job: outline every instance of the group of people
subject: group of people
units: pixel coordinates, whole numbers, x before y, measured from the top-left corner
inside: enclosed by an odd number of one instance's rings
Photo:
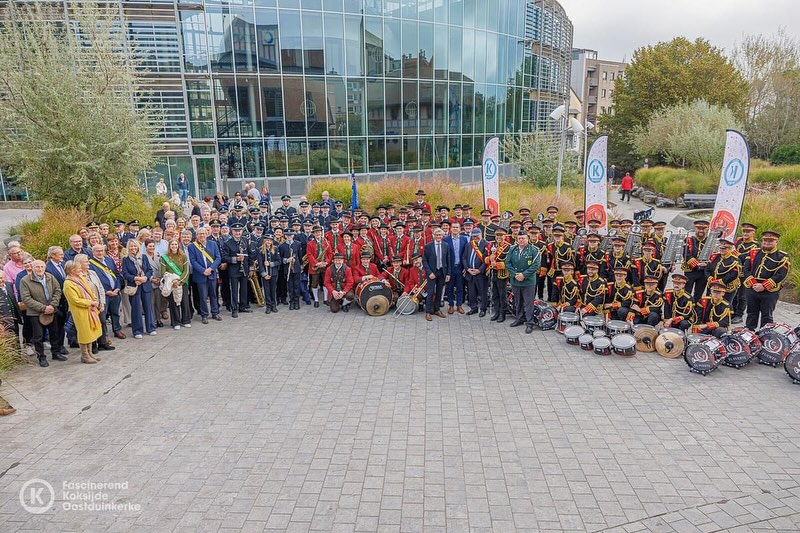
[[[156,334],[157,327],[189,328],[197,314],[203,324],[220,320],[223,306],[234,319],[259,303],[267,314],[301,309],[301,304],[349,312],[360,284],[380,282],[391,290],[393,303],[410,294],[428,321],[454,314],[480,315],[501,324],[514,307],[512,327],[525,325],[528,333],[534,329],[537,300],[547,301],[558,309],[631,322],[670,326],[719,336],[747,314],[747,326],[752,329],[771,321],[778,295],[790,267],[789,257],[777,248],[778,233],[764,230],[758,243],[755,225],[741,224],[741,238],[710,242],[707,221],[696,221],[694,234],[683,242],[679,273],[664,259],[668,240],[665,223],[645,220],[636,229],[632,220],[610,220],[615,237],[607,235],[599,220],[586,220],[581,209],[564,221],[555,205],[533,219],[528,207],[500,215],[483,208],[474,217],[470,205],[429,206],[424,190],[418,190],[414,201],[402,206],[380,205],[374,213],[347,209],[328,195],[313,203],[303,199],[296,208],[287,194],[274,212],[265,199],[225,203],[217,206],[205,203],[191,217],[174,216],[166,204],[155,218],[155,225],[140,227],[138,220],[90,225],[71,236],[66,250],[54,244],[41,261],[26,254],[18,243],[12,243],[4,272],[6,296],[0,313],[21,325],[25,341],[31,344],[42,366],[48,366],[43,343],[47,336],[53,360],[65,360],[68,346],[80,347],[82,362],[95,363],[98,351],[114,349],[110,338],[126,339],[123,328],[129,325],[134,339]],[[706,260],[702,251],[708,246],[716,247]]]

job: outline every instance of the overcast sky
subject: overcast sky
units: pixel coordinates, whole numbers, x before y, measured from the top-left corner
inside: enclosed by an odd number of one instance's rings
[[[670,40],[676,36],[684,36],[692,40],[700,36],[708,39],[713,45],[729,49],[747,33],[773,34],[781,24],[793,36],[800,34],[800,0],[673,0],[669,2],[646,0],[559,0],[574,25],[574,47],[598,50],[598,58],[619,61],[629,61],[635,48]]]

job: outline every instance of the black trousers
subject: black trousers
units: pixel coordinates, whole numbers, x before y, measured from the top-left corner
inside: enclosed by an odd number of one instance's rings
[[[31,341],[34,346],[35,352],[39,358],[45,358],[44,351],[44,344],[43,339],[45,330],[47,331],[50,339],[52,356],[59,354],[63,345],[63,337],[58,338],[58,327],[55,319],[47,326],[43,326],[39,321],[38,315],[29,317],[31,325],[32,333]]]
[[[626,321],[627,316],[631,310],[626,307],[621,307],[616,310],[611,310],[609,314],[612,320]]]
[[[733,314],[736,317],[744,317],[747,307],[747,289],[742,285],[738,289],[734,298],[732,306]]]
[[[536,293],[536,287],[532,285],[530,286],[516,286],[512,285],[512,291],[514,300],[516,307],[516,321],[524,320],[527,326],[534,326],[534,301]]]
[[[183,293],[180,306],[176,305],[174,298],[172,294],[169,295],[168,300],[170,319],[170,325],[173,327],[191,323],[192,315],[192,310],[191,295],[188,290],[188,285],[183,285],[184,291]]]
[[[224,270],[220,270],[219,274],[221,282],[220,288],[220,292],[223,304],[230,311],[231,294],[230,285],[230,277],[227,269]]]
[[[661,314],[654,312],[650,312],[647,317],[642,317],[644,316],[638,315],[634,320],[634,324],[647,324],[654,327],[658,325],[661,321]]]
[[[547,276],[541,276],[537,275],[537,297],[540,299],[545,299],[544,294],[546,283]]]
[[[757,292],[752,289],[747,289],[747,312],[746,327],[751,330],[755,331],[760,326],[773,322],[773,313],[779,297],[779,292],[766,292],[768,291]]]
[[[480,310],[485,312],[488,306],[487,290],[486,286],[487,280],[486,276],[483,274],[474,275],[466,274],[466,279],[468,287],[468,302],[471,310],[477,308],[480,304]]]
[[[701,328],[700,333],[704,334],[711,335],[717,338],[721,338],[727,332],[727,328],[718,327],[716,328]]]
[[[262,284],[265,300],[265,305],[266,309],[277,310],[277,276],[271,276],[269,280],[262,277]]]
[[[234,276],[230,276],[230,292],[231,296],[230,305],[232,311],[242,310],[248,307],[248,279],[243,275],[238,275]]]
[[[686,292],[692,295],[692,297],[695,302],[699,302],[705,291],[707,282],[707,278],[703,272],[687,272]]]
[[[428,279],[427,287],[426,306],[426,314],[435,313],[439,311],[445,287],[445,273],[443,269],[439,269],[433,272],[435,276],[435,280]]]
[[[505,316],[507,312],[508,301],[507,298],[507,291],[508,279],[498,279],[495,273],[494,278],[491,282],[491,299],[493,311],[496,316]]]

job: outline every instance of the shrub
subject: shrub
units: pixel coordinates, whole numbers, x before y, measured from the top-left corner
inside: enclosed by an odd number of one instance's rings
[[[48,247],[54,245],[67,246],[70,235],[74,234],[89,222],[88,216],[83,210],[75,209],[47,207],[43,212],[41,218],[36,221],[22,223],[19,228],[24,249],[39,259],[45,259]]]
[[[657,193],[661,193],[670,198],[676,198],[685,193],[694,193],[699,194],[716,192],[719,177],[711,177],[694,170],[657,166],[644,169],[640,169],[636,172],[635,177],[637,183],[650,189]]]
[[[28,363],[28,359],[23,356],[17,336],[13,327],[8,327],[0,324],[0,376],[12,368],[16,366]],[[0,398],[0,404],[2,403]]]
[[[766,167],[750,169],[749,183],[768,183],[795,182],[800,181],[800,164],[796,165],[790,165]]]
[[[775,148],[770,155],[770,160],[772,164],[777,165],[800,164],[800,145],[783,145]]]
[[[155,218],[155,214],[168,199],[162,196],[154,196],[149,199],[137,192],[133,191],[127,195],[124,203],[104,218],[101,222],[106,222],[111,223],[116,219],[124,220],[126,223],[135,219],[139,221],[141,225],[153,225]],[[180,216],[180,212],[175,215]]]

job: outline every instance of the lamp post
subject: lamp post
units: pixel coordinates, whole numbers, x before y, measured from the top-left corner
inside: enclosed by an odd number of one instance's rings
[[[556,197],[560,198],[563,169],[563,164],[565,155],[566,135],[568,131],[572,131],[578,135],[585,132],[584,127],[575,117],[570,117],[565,103],[553,110],[550,116],[551,119],[559,122],[560,135],[559,159],[558,164],[556,188]]]

